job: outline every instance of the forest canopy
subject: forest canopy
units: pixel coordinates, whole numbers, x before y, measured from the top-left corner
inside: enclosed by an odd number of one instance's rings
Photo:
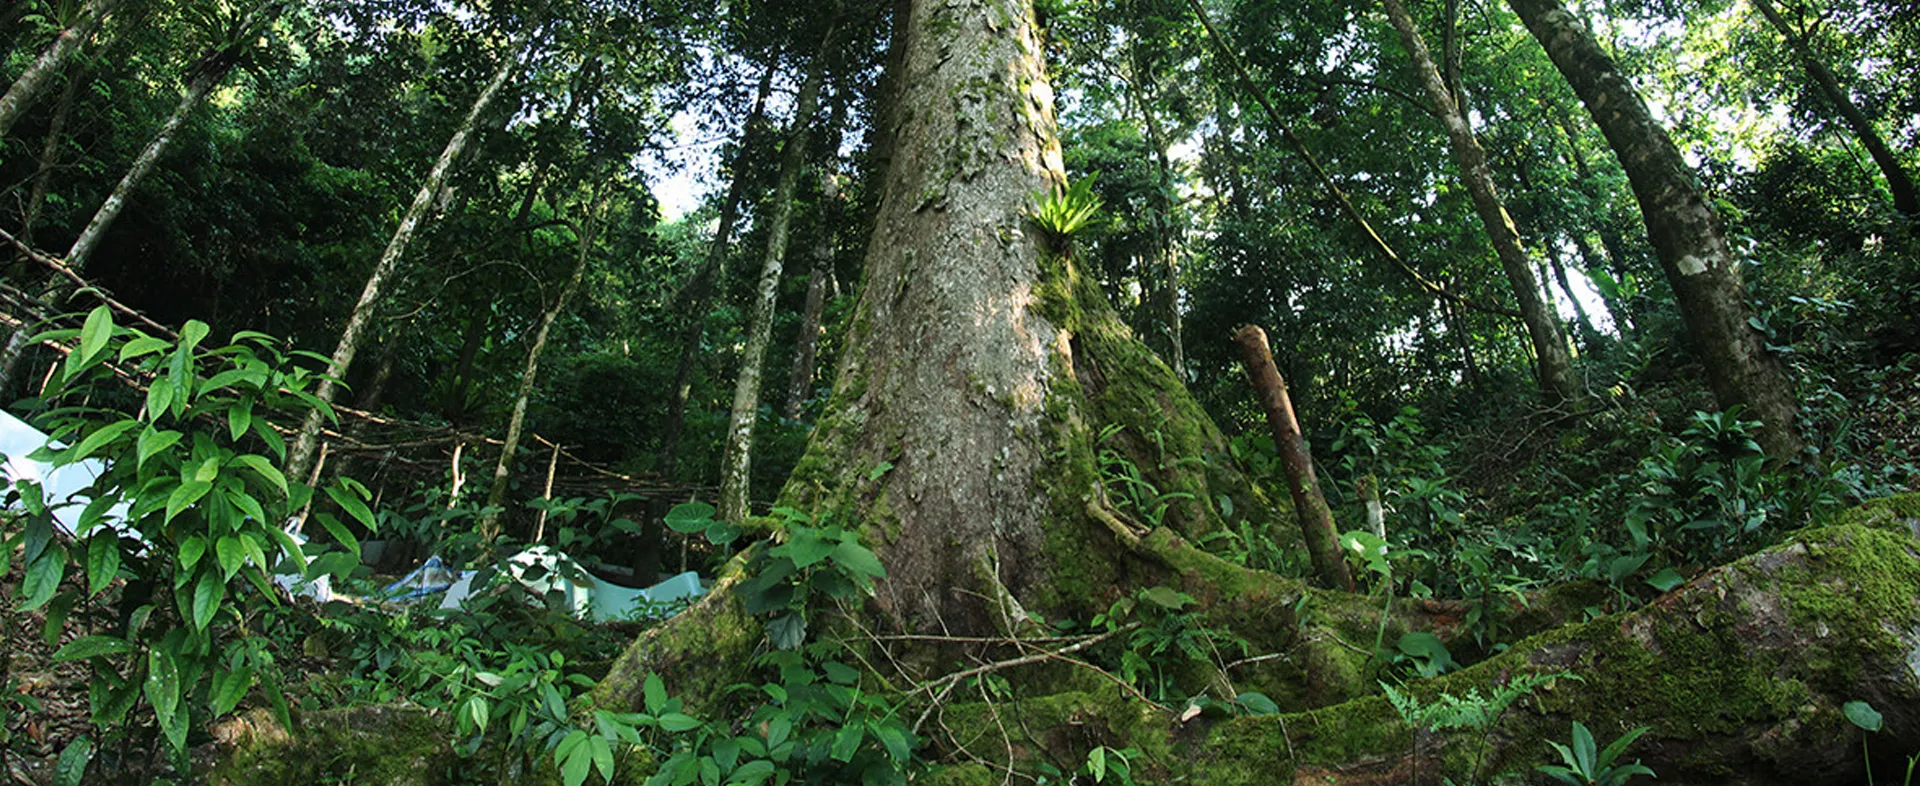
[[[0,404],[54,441],[9,451],[0,549],[0,762],[18,783],[781,783],[1775,783],[1892,781],[1920,750],[1920,234],[1920,13],[1900,0],[1274,2],[1270,0],[729,0],[11,0],[0,13]],[[608,611],[586,596],[631,598],[668,585],[695,589]]]

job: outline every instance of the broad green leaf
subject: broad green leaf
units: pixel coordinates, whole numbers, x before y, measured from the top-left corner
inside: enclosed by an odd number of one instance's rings
[[[196,347],[211,331],[207,324],[199,320],[190,319],[181,329],[182,344],[188,347]]]
[[[376,529],[376,520],[362,498],[353,492],[337,486],[328,486],[326,490],[328,495],[346,512],[370,530]]]
[[[140,423],[133,420],[120,420],[103,427],[89,434],[76,445],[72,450],[61,453],[56,463],[62,466],[76,464],[89,456],[96,450],[112,441]]]
[[[886,575],[885,569],[872,551],[857,543],[844,541],[836,545],[831,554],[833,561],[839,566],[847,571],[857,575],[879,578]]]
[[[54,655],[53,660],[58,662],[129,653],[135,650],[134,646],[126,641],[117,637],[102,635],[90,635],[78,638],[65,645]]]
[[[18,609],[23,612],[34,610],[44,605],[53,598],[64,575],[68,556],[58,543],[48,545],[28,566],[19,591],[26,599]]]
[[[118,533],[110,529],[95,531],[88,539],[88,549],[87,570],[89,589],[89,596],[96,595],[107,587],[117,575],[121,562]]]
[[[136,467],[143,467],[146,460],[163,450],[167,449],[180,442],[184,435],[178,431],[157,429],[149,424],[143,431],[137,440]]]
[[[227,409],[230,438],[237,441],[249,430],[252,418],[252,400],[244,399]]]
[[[207,542],[204,537],[196,535],[182,541],[179,554],[179,562],[182,571],[191,571],[204,555],[207,548]]]
[[[139,336],[128,341],[122,346],[119,355],[119,362],[125,363],[133,359],[165,349],[169,344],[166,340],[148,336]]]
[[[713,517],[717,511],[711,504],[695,501],[677,505],[668,512],[664,518],[664,522],[675,531],[689,534],[706,530],[712,522]]]
[[[463,710],[467,719],[479,733],[485,733],[489,724],[491,713],[491,706],[485,697],[478,695],[473,695],[465,702]]]
[[[113,332],[114,327],[111,309],[103,304],[90,312],[81,330],[79,347],[80,363],[85,364],[90,363],[108,344]]]
[[[198,480],[190,480],[181,484],[168,498],[164,523],[170,523],[181,512],[187,509],[204,497],[212,489],[212,484],[206,481]]]
[[[238,668],[217,673],[213,682],[213,708],[215,716],[224,716],[236,708],[253,684],[254,673],[251,666],[243,665]]]
[[[175,724],[175,716],[180,709],[181,687],[177,664],[172,654],[163,648],[155,648],[149,651],[147,675],[144,690],[149,705],[153,707],[156,717],[163,729],[171,729]]]
[[[599,772],[603,781],[607,783],[613,783],[614,761],[612,747],[606,738],[599,736],[589,738],[588,745],[594,766]]]
[[[1850,701],[1843,704],[1842,710],[1846,718],[1854,725],[1868,732],[1877,732],[1881,730],[1883,723],[1883,716],[1869,703],[1865,701]]]
[[[741,528],[727,522],[715,521],[707,529],[704,536],[709,542],[715,545],[727,545],[738,539],[743,532]]]
[[[666,708],[667,696],[663,682],[657,674],[649,673],[643,683],[643,698],[647,712],[658,715]]]
[[[1096,783],[1103,782],[1106,771],[1105,753],[1107,749],[1103,746],[1098,746],[1089,752],[1087,764],[1089,772],[1093,777]]]
[[[1663,569],[1647,579],[1646,583],[1661,592],[1668,592],[1685,582],[1685,577],[1673,568],[1669,567]]]
[[[1265,715],[1278,714],[1280,709],[1272,699],[1260,692],[1242,692],[1236,698],[1236,702],[1246,710],[1249,715]]]
[[[769,621],[766,626],[769,637],[777,649],[788,651],[798,649],[804,641],[807,624],[803,616],[795,611]]]
[[[788,542],[770,551],[771,556],[785,556],[792,560],[796,568],[804,569],[830,556],[839,543],[821,537],[816,531],[802,527],[796,527],[790,530],[791,536]]]
[[[357,537],[344,525],[331,515],[321,514],[316,517],[324,527],[348,553],[355,561],[361,557],[361,548]]]
[[[53,786],[82,786],[86,767],[92,757],[93,745],[89,738],[82,736],[69,743],[62,752],[56,764],[52,782]]]
[[[210,569],[202,571],[193,591],[192,614],[192,623],[195,630],[204,631],[213,619],[225,597],[226,586],[219,573]]]
[[[281,493],[283,497],[289,495],[289,487],[288,482],[283,473],[270,461],[262,456],[251,454],[245,454],[235,457],[235,461],[247,467]]]
[[[836,735],[830,751],[831,758],[844,763],[849,762],[857,752],[859,747],[865,736],[863,725],[851,724],[842,727]]]
[[[894,761],[899,764],[905,764],[910,758],[912,751],[912,745],[906,733],[898,727],[869,721],[869,729],[874,737],[880,741]]]
[[[239,537],[230,534],[219,537],[215,545],[215,554],[224,578],[230,579],[240,568],[244,563],[246,554],[244,546]]]
[[[176,394],[176,385],[169,377],[161,376],[153,379],[149,385],[146,403],[147,419],[151,422],[158,422],[159,417],[170,410],[172,404]]]
[[[1177,611],[1196,602],[1193,598],[1165,586],[1156,586],[1145,590],[1142,594],[1142,598],[1155,605],[1170,611]]]
[[[658,720],[661,728],[669,732],[682,732],[698,728],[703,724],[698,720],[682,713],[670,712],[659,716]]]

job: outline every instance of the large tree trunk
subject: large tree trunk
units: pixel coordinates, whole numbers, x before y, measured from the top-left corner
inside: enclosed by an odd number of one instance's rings
[[[1738,261],[1731,252],[1717,213],[1692,178],[1685,160],[1626,78],[1581,21],[1554,0],[1508,0],[1581,99],[1617,155],[1630,180],[1652,242],[1718,402],[1724,408],[1738,407],[1761,422],[1759,441],[1774,462],[1796,459],[1803,445],[1794,425],[1796,405],[1792,382],[1748,321],[1752,318]]]
[[[1042,238],[1027,217],[1034,195],[1061,181],[1061,162],[1042,50],[1028,0],[987,0],[969,5],[913,0],[893,113],[892,157],[866,258],[864,287],[852,318],[831,400],[782,496],[783,505],[858,525],[888,570],[867,610],[883,629],[986,636],[1024,626],[1030,609],[1052,618],[1087,618],[1163,572],[1129,555],[1125,542],[1140,540],[1139,521],[1110,502],[1101,486],[1094,439],[1104,424],[1121,426],[1102,446],[1124,451],[1162,492],[1183,494],[1158,519],[1167,528],[1198,537],[1219,528],[1211,507],[1218,495],[1232,495],[1241,511],[1270,508],[1223,456],[1225,442],[1171,371],[1121,325],[1092,280],[1063,255],[1044,253]],[[615,665],[596,695],[603,705],[631,705],[638,697],[639,675],[660,668],[690,690],[715,681],[715,649],[740,654],[757,639],[724,577],[717,590],[692,611],[643,636]],[[1216,457],[1205,467],[1178,458]]]
[[[1916,190],[1915,182],[1869,119],[1852,100],[1835,75],[1814,52],[1806,34],[1794,30],[1769,0],[1753,0],[1753,5],[1782,36],[1799,58],[1821,95],[1833,106],[1883,174],[1897,211],[1911,218],[1920,218],[1920,190]]]
[[[738,371],[723,452],[719,512],[724,521],[741,522],[750,512],[750,477],[753,435],[758,418],[762,372],[784,268],[796,191],[806,161],[809,138],[827,68],[834,31],[830,30],[815,57],[796,97],[794,115],[785,136],[779,176],[773,198],[766,250],[750,313],[747,338]]]
[[[1455,160],[1478,215],[1509,282],[1538,361],[1539,379],[1545,403],[1552,405],[1578,398],[1579,386],[1568,345],[1557,318],[1544,298],[1516,227],[1497,191],[1485,153],[1465,113],[1446,83],[1407,9],[1397,0],[1383,0],[1387,15],[1407,48],[1417,76],[1446,131]]]
[[[321,381],[314,394],[329,405],[337,394],[338,386],[335,380],[345,375],[366,334],[389,281],[399,266],[413,237],[450,177],[456,161],[460,159],[479,125],[479,120],[507,83],[525,57],[531,29],[517,35],[502,54],[502,61],[490,80],[482,89],[436,161],[373,269],[349,318],[327,368],[329,376]],[[290,476],[303,477],[308,473],[324,418],[321,409],[310,410],[300,427],[287,458],[287,471]]]
[[[77,238],[65,256],[65,263],[77,273],[83,273],[93,253],[126,204],[132,193],[151,171],[159,159],[171,145],[185,120],[226,74],[226,67],[200,71],[192,78],[173,111],[126,172]]]
[[[713,296],[725,276],[725,265],[732,236],[746,192],[745,165],[749,148],[758,138],[756,133],[763,117],[765,104],[770,93],[775,67],[771,64],[762,72],[752,109],[741,127],[736,143],[738,148],[730,166],[732,177],[706,257],[687,284],[685,314],[689,320],[680,341],[681,346],[663,436],[658,474],[671,479],[677,466],[684,427],[686,406],[690,398],[693,370],[702,348],[705,324]]]
[[[125,0],[93,0],[80,9],[78,20],[62,31],[16,80],[5,95],[0,98],[0,139],[4,139],[7,133],[40,92],[78,51],[109,14]]]

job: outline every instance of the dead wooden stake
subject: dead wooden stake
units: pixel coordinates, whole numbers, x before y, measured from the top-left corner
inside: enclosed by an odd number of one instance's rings
[[[1250,383],[1260,400],[1287,477],[1289,489],[1313,568],[1323,584],[1331,588],[1354,592],[1355,585],[1341,554],[1329,507],[1321,492],[1283,380],[1273,361],[1266,332],[1258,326],[1248,325],[1237,330],[1233,340],[1239,346]]]
[[[327,461],[330,443],[322,441],[318,457],[307,479],[307,484],[310,489],[317,489],[317,481]],[[308,499],[296,517],[291,529],[290,534],[298,536],[303,529],[312,505],[312,494]]]
[[[543,499],[549,503],[551,502],[553,486],[557,464],[560,453],[560,444],[554,443],[546,475]],[[544,525],[549,513],[545,507],[537,515],[535,535],[533,539],[535,543],[541,542],[544,535]]]

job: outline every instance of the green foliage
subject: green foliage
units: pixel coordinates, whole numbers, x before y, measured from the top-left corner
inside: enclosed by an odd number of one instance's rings
[[[1045,192],[1035,194],[1035,204],[1028,213],[1029,220],[1058,248],[1065,249],[1077,234],[1097,223],[1097,216],[1104,204],[1103,200],[1093,193],[1094,176],[1084,177],[1064,188],[1057,185]]]
[[[1578,720],[1573,725],[1571,746],[1548,742],[1560,755],[1564,765],[1542,765],[1535,768],[1559,782],[1575,786],[1618,786],[1639,775],[1655,777],[1653,771],[1636,761],[1622,765],[1615,762],[1635,740],[1650,729],[1644,726],[1633,729],[1596,752],[1596,742],[1590,731]]]
[[[110,738],[128,734],[143,705],[149,708],[176,764],[184,762],[190,728],[229,714],[257,688],[285,720],[276,657],[262,638],[245,633],[283,601],[269,571],[288,570],[310,579],[343,566],[318,545],[302,546],[281,526],[314,497],[314,489],[284,477],[275,465],[286,449],[266,415],[326,407],[306,391],[317,377],[290,364],[269,336],[241,332],[230,345],[206,347],[207,325],[189,321],[176,341],[117,326],[104,305],[88,315],[82,328],[44,333],[39,339],[74,341],[76,346],[51,382],[50,408],[39,420],[58,442],[30,456],[59,468],[97,459],[103,467],[86,491],[89,502],[46,498],[37,482],[16,483],[11,492],[26,512],[23,529],[10,534],[1,549],[24,549],[20,609],[71,609],[76,603],[111,594],[126,615],[122,629],[76,637],[55,654],[56,661],[85,660],[91,671],[91,721]],[[324,487],[324,499],[363,527],[374,526],[365,488],[347,478]],[[88,404],[95,395],[117,390],[116,366],[145,384],[147,391],[136,416]],[[357,563],[358,539],[331,511],[313,515],[351,565]],[[56,534],[51,512],[78,510],[73,541]],[[63,612],[47,614],[50,639],[67,618]],[[69,571],[85,581],[63,590]]]
[[[1490,735],[1510,706],[1539,688],[1548,687],[1557,679],[1580,679],[1566,671],[1542,674],[1520,674],[1496,689],[1491,696],[1484,696],[1476,689],[1470,689],[1463,695],[1440,693],[1430,702],[1421,700],[1413,694],[1383,682],[1379,683],[1383,694],[1412,735],[1414,760],[1418,762],[1420,737],[1423,732],[1462,730],[1476,732],[1481,738],[1481,745],[1468,777],[1477,776],[1491,743]]]

